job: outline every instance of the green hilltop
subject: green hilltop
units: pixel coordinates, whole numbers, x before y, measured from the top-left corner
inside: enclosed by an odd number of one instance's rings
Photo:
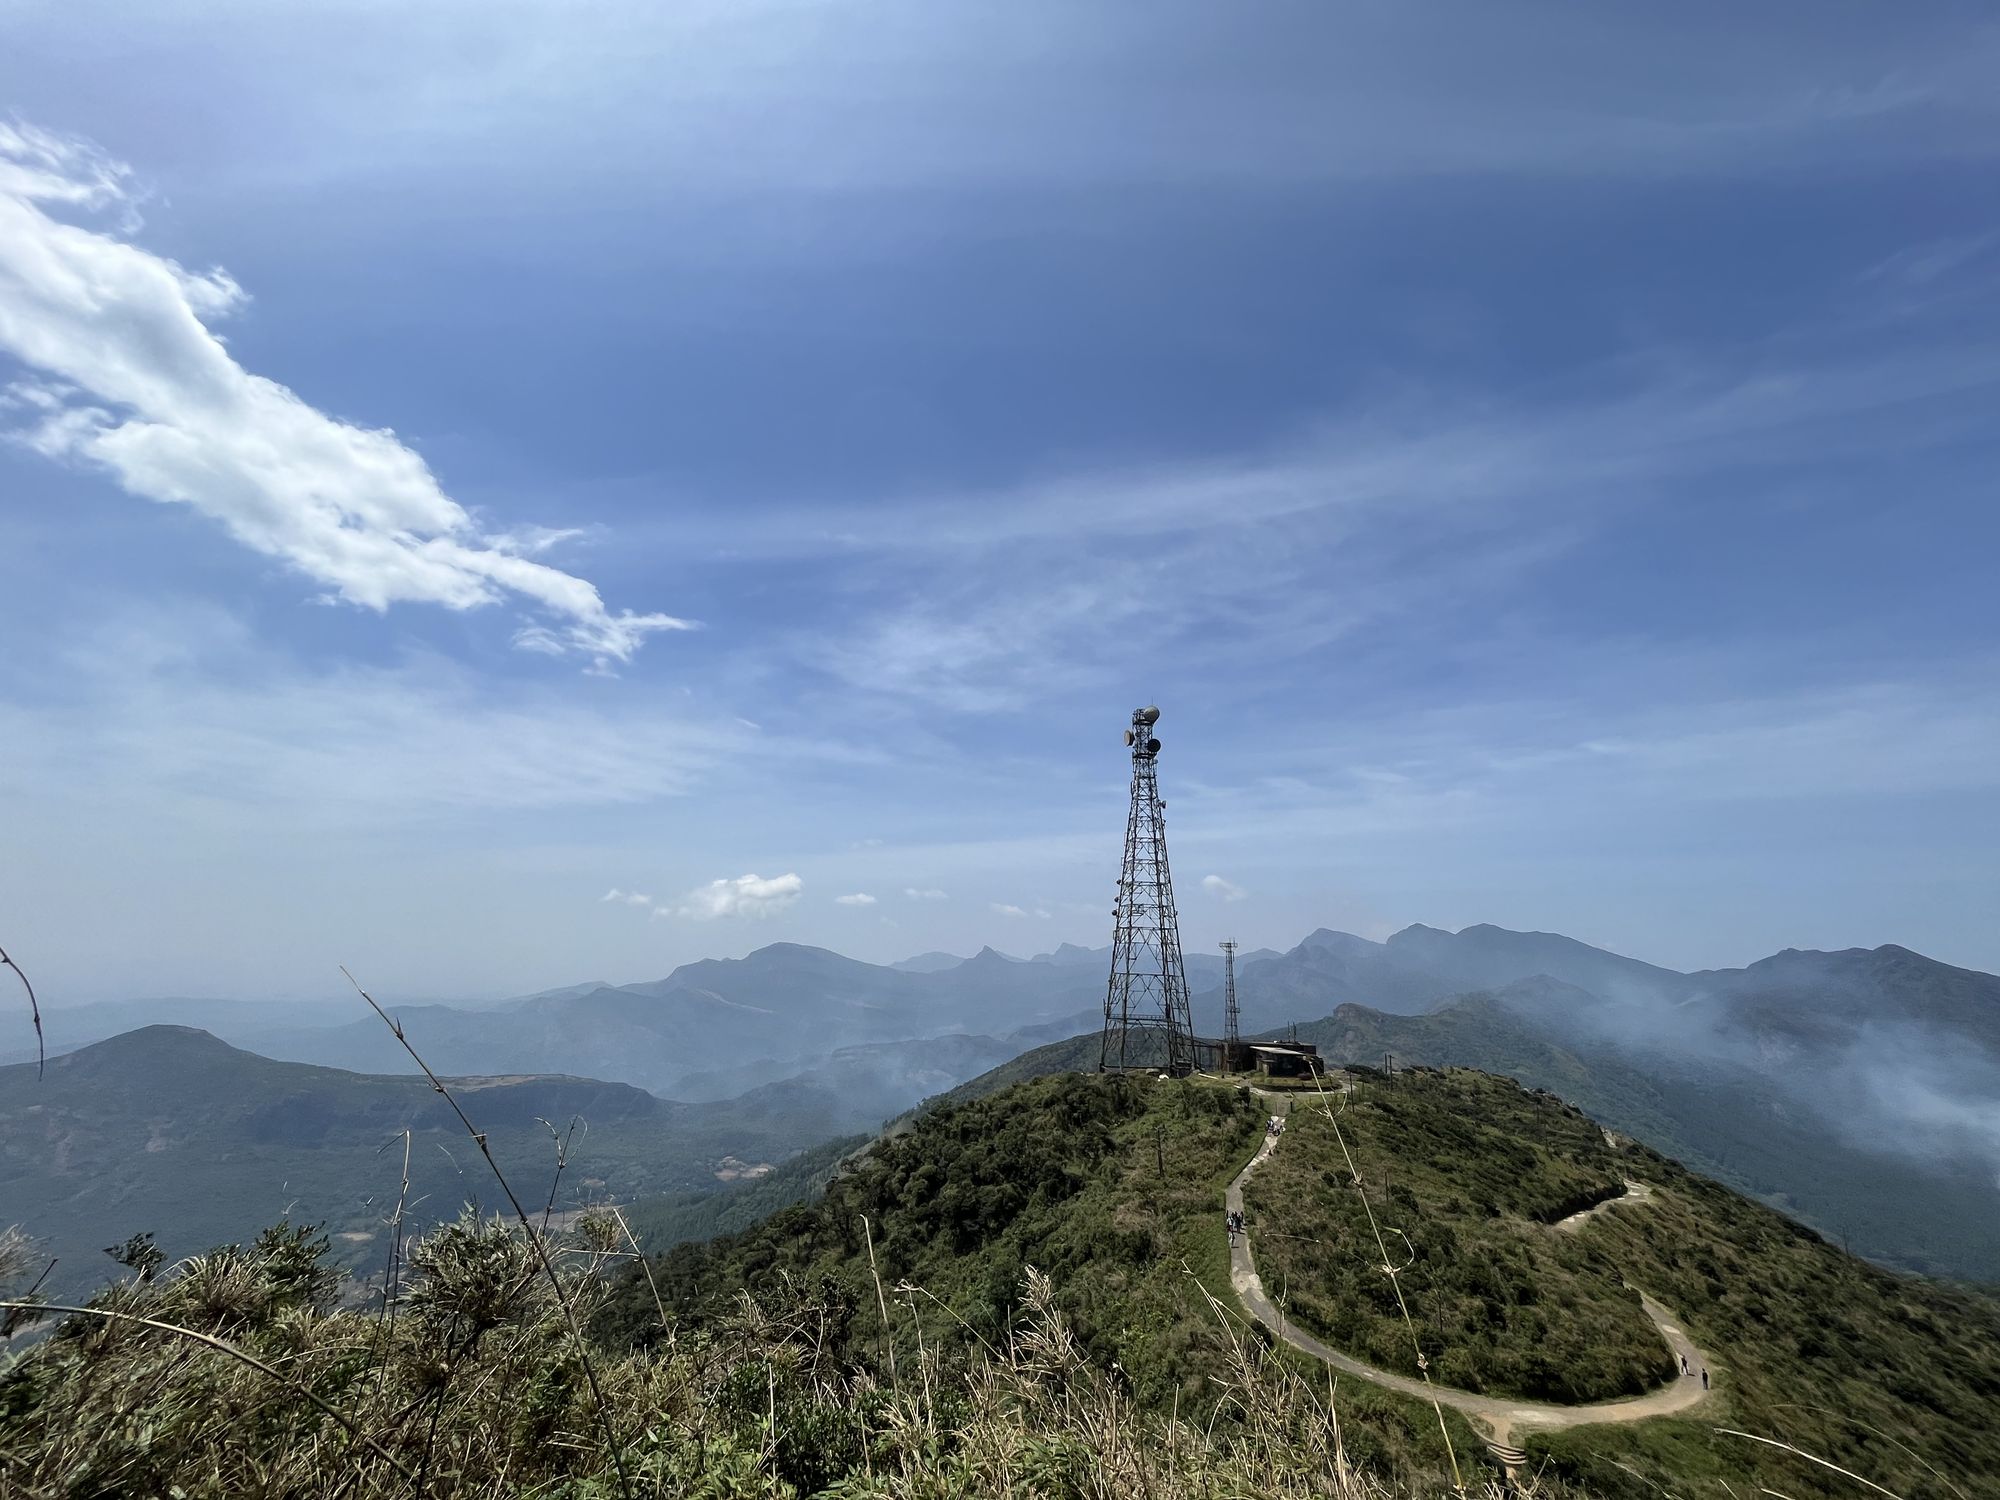
[[[1555,1097],[1465,1069],[1368,1076],[1338,1108],[1346,1152],[1316,1098],[1298,1095],[1282,1147],[1249,1183],[1248,1206],[1264,1288],[1285,1298],[1288,1316],[1341,1350],[1395,1373],[1416,1374],[1415,1354],[1359,1210],[1361,1192],[1410,1262],[1399,1278],[1433,1377],[1469,1391],[1563,1404],[1627,1397],[1678,1378],[1674,1359],[1639,1306],[1641,1289],[1669,1307],[1714,1366],[1715,1394],[1687,1414],[1514,1437],[1545,1474],[1592,1494],[1624,1496],[1718,1480],[1796,1494],[1843,1494],[1842,1482],[1797,1456],[1719,1431],[1727,1428],[1792,1443],[1912,1499],[1950,1493],[1936,1470],[1969,1494],[2000,1494],[2000,1439],[1988,1418],[2000,1393],[2000,1303],[1972,1291],[1893,1273],[1851,1257],[1807,1228],[1602,1127]],[[933,1110],[838,1174],[818,1201],[786,1209],[747,1231],[671,1250],[654,1267],[658,1293],[684,1327],[726,1316],[740,1292],[775,1285],[838,1288],[841,1357],[861,1362],[914,1357],[918,1336],[946,1346],[1005,1340],[1027,1266],[1046,1272],[1083,1349],[1151,1408],[1205,1413],[1228,1349],[1217,1307],[1239,1331],[1246,1326],[1230,1288],[1221,1191],[1261,1142],[1268,1104],[1237,1084],[1049,1074]],[[1446,1464],[1436,1416],[1420,1404],[1343,1375],[1337,1396],[1349,1449],[1409,1479],[1435,1480]],[[604,1315],[607,1336],[645,1338],[650,1292],[634,1280]],[[1629,1178],[1644,1194],[1558,1230],[1564,1216],[1620,1197]],[[1453,1438],[1477,1451],[1471,1427],[1448,1412]],[[1289,1367],[1316,1369],[1301,1353],[1282,1350]]]

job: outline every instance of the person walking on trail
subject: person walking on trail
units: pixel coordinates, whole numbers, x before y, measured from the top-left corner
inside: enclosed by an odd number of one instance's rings
[[[1683,1376],[1688,1376],[1693,1373],[1686,1355],[1682,1353],[1679,1357]]]
[[[1710,1388],[1709,1374],[1704,1367],[1701,1371],[1702,1386],[1705,1392]]]

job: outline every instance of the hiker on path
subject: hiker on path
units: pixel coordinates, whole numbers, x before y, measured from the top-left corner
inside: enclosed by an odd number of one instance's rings
[[[1680,1357],[1681,1372],[1685,1376],[1693,1374],[1686,1355],[1681,1353]]]
[[[1701,1378],[1704,1391],[1707,1391],[1710,1387],[1709,1375],[1704,1366],[1701,1372]]]

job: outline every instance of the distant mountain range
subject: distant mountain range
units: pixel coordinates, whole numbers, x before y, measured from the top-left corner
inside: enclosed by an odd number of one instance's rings
[[[1381,942],[1322,928],[1286,952],[1240,953],[1237,983],[1247,1030],[1267,1034],[1294,1023],[1343,1059],[1387,1051],[1501,1071],[1561,1093],[1625,1129],[1898,1265],[2000,1281],[2000,1037],[2000,980],[1892,946],[1827,953],[1787,950],[1741,969],[1679,973],[1552,934],[1477,925],[1455,933],[1414,925]],[[457,1075],[568,1075],[624,1084],[728,1113],[764,1108],[771,1088],[813,1104],[824,1137],[865,1128],[1046,1044],[1082,1035],[1061,1057],[1091,1067],[1110,951],[1069,945],[1023,960],[986,949],[968,958],[930,952],[891,966],[863,963],[823,949],[777,943],[736,959],[688,963],[657,982],[579,984],[493,1004],[391,1006],[434,1068]],[[188,1020],[261,1057],[377,1076],[408,1073],[409,1059],[373,1017],[335,1025],[302,1025],[294,1008],[186,1000],[47,1010],[53,1046],[74,1046],[104,1026],[123,1031],[155,1004],[155,1019]],[[1222,955],[1187,953],[1197,1031],[1220,1032]]]
[[[434,1067],[457,1074],[561,1073],[629,1083],[665,1097],[699,1101],[726,1099],[754,1086],[838,1064],[849,1086],[879,1093],[891,1115],[921,1096],[905,1086],[920,1079],[944,1088],[1051,1035],[1070,1035],[1100,1015],[1110,952],[1069,945],[1024,961],[987,948],[968,958],[933,953],[884,967],[822,949],[780,942],[735,959],[690,962],[660,980],[623,985],[589,982],[490,1003],[390,1005]],[[411,1072],[410,1058],[371,1014],[291,1004],[171,998],[48,1008],[51,1049],[59,1052],[154,1022],[194,1026],[266,1057],[371,1073]],[[970,1071],[945,1080],[910,1070],[893,1044],[948,1036],[987,1041]],[[1194,953],[1186,959],[1191,984],[1220,984],[1221,954]],[[882,1076],[872,1083],[861,1075],[867,1058],[880,1059]],[[14,1046],[0,1060],[20,1061],[32,1054]]]
[[[268,1059],[229,1046],[201,1030],[156,1024],[51,1059],[44,1078],[30,1062],[0,1069],[0,1226],[18,1223],[59,1260],[56,1289],[90,1286],[115,1269],[99,1251],[133,1233],[151,1232],[171,1257],[240,1239],[283,1214],[329,1227],[343,1260],[363,1267],[379,1260],[402,1178],[402,1131],[411,1131],[409,1213],[417,1224],[452,1217],[466,1200],[505,1209],[500,1189],[447,1103],[418,1076],[367,1075]],[[825,1081],[795,1080],[724,1103],[675,1104],[626,1084],[574,1077],[524,1075],[449,1080],[525,1204],[548,1203],[557,1160],[554,1134],[580,1121],[555,1207],[686,1192],[754,1178],[808,1146],[880,1124],[878,1104],[841,1089],[836,1068]]]

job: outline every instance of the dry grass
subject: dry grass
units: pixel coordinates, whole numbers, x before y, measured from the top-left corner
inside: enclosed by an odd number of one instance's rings
[[[144,1282],[134,1277],[109,1289],[0,1371],[0,1492],[30,1500],[75,1495],[442,1497],[669,1495],[925,1500],[961,1495],[1358,1500],[1424,1493],[1421,1483],[1394,1488],[1348,1461],[1335,1407],[1216,1317],[1216,1336],[1230,1351],[1223,1400],[1236,1419],[1203,1426],[1137,1410],[1114,1373],[1091,1367],[1062,1319],[1047,1278],[1027,1273],[1023,1313],[1003,1345],[947,1357],[933,1338],[895,1380],[842,1366],[831,1354],[838,1301],[782,1278],[754,1299],[745,1293],[727,1326],[662,1342],[652,1353],[596,1356],[604,1412],[628,1434],[622,1477],[600,1435],[599,1411],[568,1333],[568,1318],[595,1306],[609,1262],[580,1244],[575,1267],[537,1275],[538,1253],[518,1225],[464,1218],[413,1244],[396,1319],[367,1308],[337,1309],[330,1281],[303,1279],[299,1235],[266,1235],[249,1250],[191,1259]],[[928,1305],[917,1288],[901,1288],[911,1317]]]

